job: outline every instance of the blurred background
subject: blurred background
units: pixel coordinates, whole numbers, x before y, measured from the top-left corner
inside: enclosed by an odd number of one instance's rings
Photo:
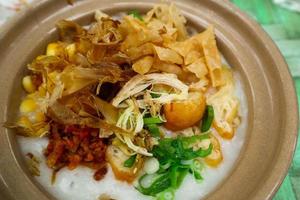
[[[272,37],[284,56],[289,66],[292,75],[294,79],[298,97],[298,104],[300,97],[300,0],[230,0],[233,3],[263,26],[266,32]],[[300,142],[298,138],[298,144],[293,161],[288,174],[279,190],[273,200],[300,200]],[[33,0],[0,0],[0,32],[1,30],[1,25],[9,18],[16,13],[17,13],[23,8],[30,5]]]

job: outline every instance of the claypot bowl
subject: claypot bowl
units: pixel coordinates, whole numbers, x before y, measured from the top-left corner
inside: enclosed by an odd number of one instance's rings
[[[235,165],[224,181],[211,193],[205,198],[209,200],[215,199],[236,200],[255,199],[260,200],[271,199],[279,187],[285,176],[291,162],[297,138],[297,131],[298,119],[296,97],[292,79],[287,66],[280,52],[267,34],[263,31],[261,27],[241,12],[229,2],[221,0],[181,0],[175,2],[187,18],[190,24],[200,31],[204,29],[208,24],[214,24],[216,28],[216,34],[220,50],[229,63],[242,77],[242,84],[246,94],[248,107],[246,142]],[[0,122],[13,121],[17,115],[20,99],[24,94],[21,87],[21,78],[26,72],[26,64],[31,62],[36,56],[43,53],[47,43],[57,38],[55,23],[60,19],[73,19],[83,25],[91,22],[95,9],[101,9],[109,14],[136,9],[144,11],[150,8],[154,3],[160,1],[152,0],[75,0],[73,7],[62,0],[44,0],[35,2],[0,29],[0,89],[1,93],[0,104]],[[44,200],[53,199],[30,175],[18,148],[14,131],[0,127],[0,195],[1,199]]]

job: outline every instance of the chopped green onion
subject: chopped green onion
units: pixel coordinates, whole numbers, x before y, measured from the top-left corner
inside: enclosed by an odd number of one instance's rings
[[[152,136],[155,137],[160,137],[160,132],[158,127],[157,124],[150,124],[146,125],[146,127],[149,131]]]
[[[143,21],[143,17],[142,16],[139,12],[138,10],[133,10],[128,13],[128,14],[133,16],[133,17],[138,19],[142,21]]]
[[[201,171],[203,168],[203,164],[198,160],[194,160],[192,166],[193,169],[197,171]]]
[[[182,137],[181,139],[183,143],[184,148],[187,148],[191,146],[196,143],[196,142],[201,141],[205,139],[209,139],[210,138],[209,134],[203,134],[199,135],[196,135],[188,137]]]
[[[199,182],[203,179],[201,175],[201,172],[203,168],[202,163],[196,158],[202,158],[208,156],[212,151],[212,144],[206,149],[201,148],[195,151],[189,145],[202,140],[209,138],[209,134],[202,134],[188,137],[166,138],[160,139],[158,144],[154,146],[151,152],[153,153],[153,157],[157,159],[159,163],[159,170],[152,174],[146,174],[142,176],[139,180],[139,185],[135,188],[145,195],[155,196],[157,200],[173,200],[175,191],[179,188],[189,171],[194,177],[197,182]],[[152,126],[157,127],[157,124],[150,124],[146,126]]]
[[[157,200],[174,200],[175,198],[175,194],[174,189],[170,188],[172,189],[168,189],[162,192],[157,195]]]
[[[178,172],[177,179],[177,184],[176,189],[178,189],[183,181],[186,175],[188,174],[189,168],[188,166],[185,166],[185,168],[181,168],[184,166],[180,166],[182,167],[178,169],[177,174]]]
[[[152,175],[147,175],[147,174],[142,176],[139,180],[139,186],[136,187],[136,189],[140,191],[142,194],[147,195],[154,196],[159,193],[165,190],[171,186],[171,182],[169,178],[169,174],[167,173],[163,174],[162,174],[157,177],[154,177],[152,183],[149,187],[143,187],[143,183],[142,185],[143,179],[148,178],[148,176],[154,176]]]
[[[151,97],[154,98],[159,98],[161,95],[162,94],[150,93]]]
[[[190,166],[186,165],[177,165],[177,164],[170,167],[170,172],[171,186],[172,188],[177,189],[179,188],[183,180],[187,174],[189,170]]]
[[[193,171],[193,175],[196,181],[196,182],[200,183],[203,179],[203,178],[199,172],[195,171]]]
[[[133,155],[124,162],[124,167],[126,167],[131,168],[134,164],[136,160],[137,154],[136,154],[134,155]]]
[[[214,110],[212,106],[211,105],[207,105],[209,106],[206,106],[206,111],[205,109],[204,117],[202,121],[201,130],[201,132],[205,132],[209,130],[212,124],[214,117]]]
[[[160,177],[160,175],[158,174],[145,174],[138,180],[138,184],[139,183],[141,187],[145,188],[149,188],[155,181],[156,179]]]
[[[204,149],[200,148],[199,150],[194,151],[192,147],[185,147],[189,145],[184,145],[184,140],[188,137],[179,137],[175,139],[169,138],[160,139],[159,141],[159,145],[155,145],[152,150],[153,155],[158,159],[161,164],[165,163],[166,162],[171,159],[175,162],[181,162],[181,160],[190,160],[199,157],[205,157],[209,155],[211,153],[212,149],[212,145],[210,145],[208,149]],[[197,139],[201,140],[202,136]]]
[[[174,165],[175,166],[171,166],[170,172],[171,186],[175,188],[176,186],[177,188],[177,174],[178,176],[177,172],[178,166]]]
[[[191,170],[193,175],[197,182],[199,182],[203,180],[203,178],[200,173],[201,173],[201,172],[203,168],[203,164],[198,160],[194,160],[192,165],[191,166]]]
[[[156,173],[159,169],[159,163],[157,159],[153,157],[148,159],[144,162],[144,171],[148,174],[152,174]]]
[[[147,118],[143,118],[144,123],[145,125],[152,124],[159,124],[164,122],[158,117],[149,117]]]

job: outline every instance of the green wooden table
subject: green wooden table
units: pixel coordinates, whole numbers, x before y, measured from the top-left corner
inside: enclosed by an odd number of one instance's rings
[[[290,10],[276,4],[270,0],[230,0],[235,4],[259,22],[270,35],[278,46],[285,58],[289,66],[292,75],[294,79],[298,98],[298,104],[300,104],[300,30],[300,12]],[[299,137],[297,147],[293,161],[288,174],[279,190],[273,200],[295,200],[300,199],[300,139]],[[299,3],[300,6],[300,0],[291,0]]]

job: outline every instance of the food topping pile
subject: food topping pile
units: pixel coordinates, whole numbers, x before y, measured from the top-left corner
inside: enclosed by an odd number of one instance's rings
[[[159,199],[174,198],[174,194],[189,173],[198,181],[202,180],[201,172],[205,166],[216,167],[223,161],[222,151],[219,140],[232,138],[240,122],[239,111],[239,101],[235,95],[235,85],[231,69],[221,64],[221,57],[216,44],[213,25],[198,34],[189,36],[186,26],[186,19],[174,5],[159,4],[143,16],[137,11],[131,12],[120,20],[116,20],[100,11],[96,11],[94,22],[87,29],[72,21],[62,20],[57,23],[59,41],[48,44],[45,54],[39,56],[28,65],[29,73],[23,79],[22,83],[27,93],[20,105],[20,115],[15,127],[21,135],[29,137],[46,137],[50,140],[44,153],[48,167],[56,174],[61,168],[66,167],[72,170],[81,165],[95,169],[94,180],[100,180],[104,178],[109,165],[112,169],[116,179],[130,183],[142,194],[153,196]]]

